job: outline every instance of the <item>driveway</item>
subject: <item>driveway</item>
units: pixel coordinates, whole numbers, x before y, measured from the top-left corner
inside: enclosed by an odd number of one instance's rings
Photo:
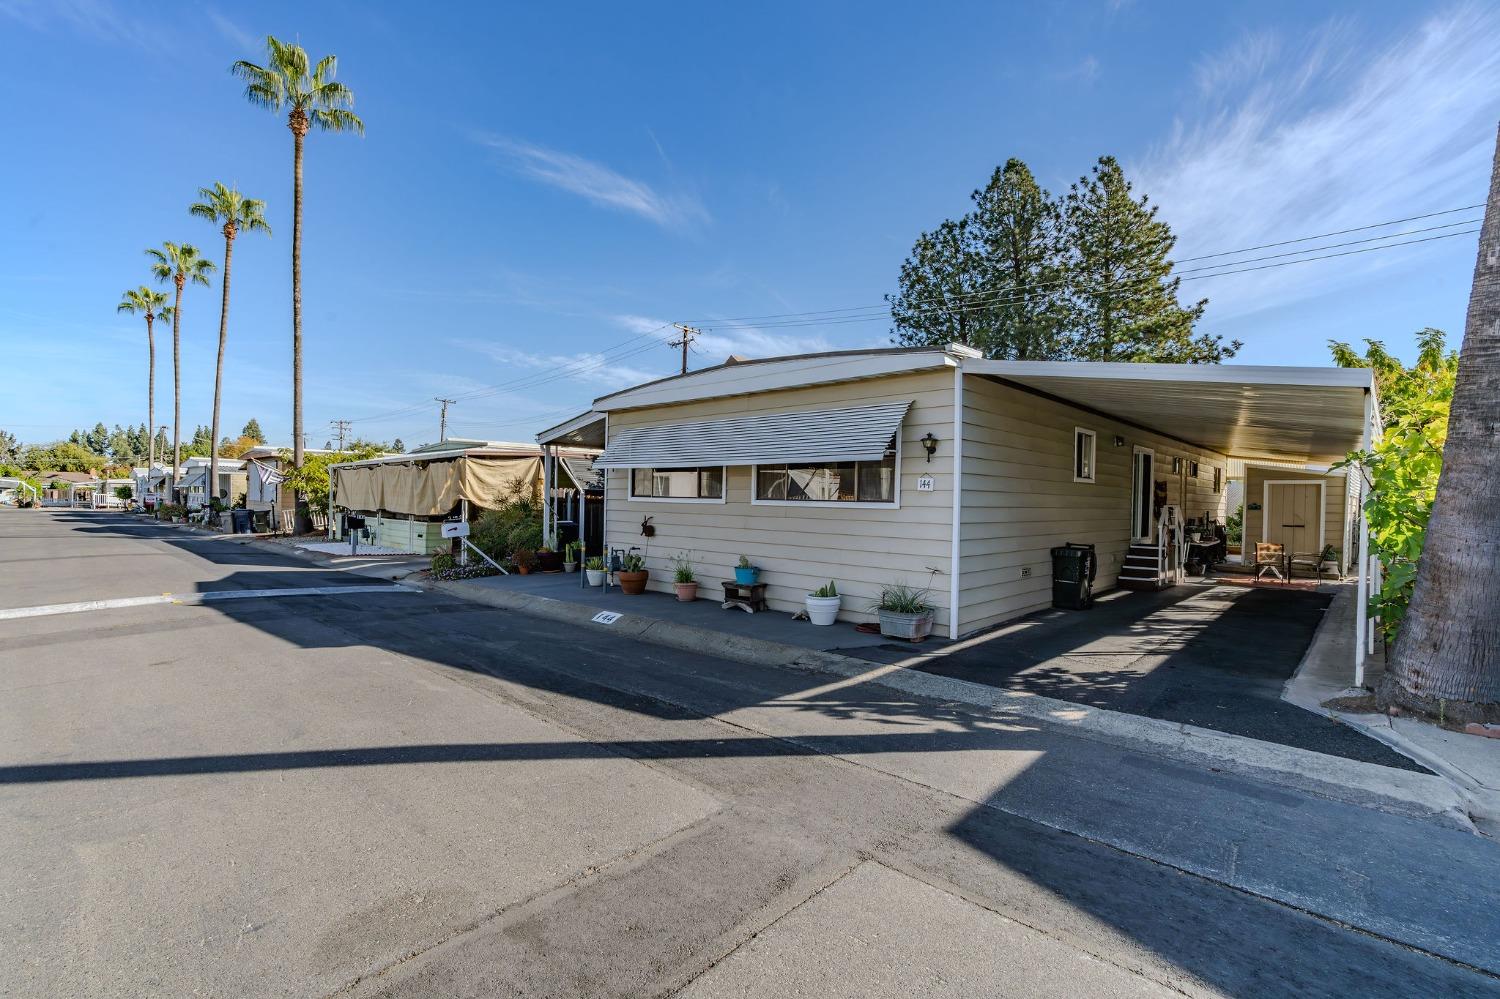
[[[1328,593],[1277,587],[1193,583],[1158,592],[1119,591],[1103,596],[1090,611],[1045,611],[1000,629],[983,641],[924,659],[914,667],[927,672],[1153,718],[1179,722],[1350,759],[1425,773],[1429,772],[1401,754],[1347,726],[1281,700],[1282,688],[1297,668],[1332,598]]]

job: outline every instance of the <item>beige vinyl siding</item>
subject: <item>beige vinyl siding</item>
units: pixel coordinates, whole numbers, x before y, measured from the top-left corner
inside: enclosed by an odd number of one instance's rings
[[[641,547],[651,574],[649,589],[672,592],[672,557],[685,552],[694,566],[703,599],[721,599],[721,583],[730,580],[741,553],[759,566],[771,608],[791,612],[803,609],[805,594],[833,579],[843,597],[840,621],[874,621],[870,607],[883,585],[896,582],[931,588],[929,602],[937,608],[933,630],[946,634],[948,622],[953,440],[951,369],[676,405],[610,412],[607,424],[610,437],[627,427],[768,413],[837,408],[887,402],[913,402],[900,432],[900,487],[898,508],[849,503],[832,506],[751,504],[751,467],[731,466],[725,475],[725,502],[651,502],[628,498],[629,471],[615,468],[607,473],[606,541],[611,548]],[[919,441],[929,431],[941,441],[930,464]],[[936,479],[933,492],[918,492],[917,477],[928,474]],[[649,539],[640,536],[641,519],[650,516],[657,533]]]
[[[1131,461],[1135,444],[1154,449],[1156,456],[1155,479],[1168,482],[1168,503],[1181,505],[1187,517],[1222,516],[1224,495],[1214,490],[1214,469],[1228,466],[1225,455],[1193,447],[984,377],[965,376],[964,486],[961,549],[960,633],[968,633],[1051,605],[1051,548],[1068,542],[1094,543],[1099,562],[1096,590],[1113,587],[1130,540]],[[1095,482],[1073,482],[1073,444],[1075,427],[1096,433]],[[1170,471],[1174,455],[1201,462],[1197,479]],[[1125,438],[1121,448],[1114,445],[1115,435]]]
[[[1254,544],[1263,540],[1264,509],[1251,509],[1252,504],[1264,506],[1265,500],[1265,485],[1266,481],[1324,482],[1325,504],[1323,512],[1323,542],[1341,549],[1345,544],[1345,511],[1348,506],[1346,495],[1349,489],[1349,481],[1343,472],[1332,475],[1289,469],[1246,465],[1245,553],[1253,559]],[[1347,553],[1340,551],[1340,559],[1347,565]]]

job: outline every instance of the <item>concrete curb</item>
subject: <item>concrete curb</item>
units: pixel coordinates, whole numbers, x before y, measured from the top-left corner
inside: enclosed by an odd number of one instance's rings
[[[757,665],[797,669],[885,686],[910,695],[987,710],[1007,719],[1021,718],[1058,728],[1081,737],[1305,790],[1325,797],[1473,831],[1468,811],[1456,789],[1444,779],[1340,758],[1187,725],[1136,716],[993,687],[841,655],[623,613],[609,626],[592,621],[598,609],[545,597],[471,585],[467,582],[425,580],[410,580],[410,584],[490,606],[581,627],[606,629],[611,633],[681,650]]]

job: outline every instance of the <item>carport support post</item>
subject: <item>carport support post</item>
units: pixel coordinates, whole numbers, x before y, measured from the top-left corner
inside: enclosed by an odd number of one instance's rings
[[[1364,668],[1369,638],[1368,618],[1370,561],[1368,520],[1364,508],[1367,484],[1361,469],[1358,494],[1360,511],[1359,524],[1359,559],[1357,565],[1357,597],[1355,621],[1355,647],[1354,686],[1361,689],[1364,685]],[[1372,395],[1368,390],[1365,397],[1364,431],[1361,448],[1366,451],[1371,447],[1372,429]]]
[[[547,547],[555,549],[555,540],[553,536],[552,497],[553,468],[552,463],[552,449],[549,445],[542,448],[543,489],[543,508],[542,515],[543,523],[544,543]]]
[[[469,518],[469,506],[467,498],[461,498],[460,503],[460,521],[467,525]],[[463,539],[460,539],[459,548],[459,562],[460,566],[468,566],[468,547],[463,543]]]
[[[334,477],[333,466],[331,465],[327,468],[328,480],[328,495],[327,522],[328,540],[333,542],[335,533],[334,522]]]

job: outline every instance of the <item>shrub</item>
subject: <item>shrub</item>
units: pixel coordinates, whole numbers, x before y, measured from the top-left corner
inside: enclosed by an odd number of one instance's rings
[[[673,569],[674,582],[681,584],[696,582],[695,572],[685,552],[673,558]]]
[[[433,555],[431,562],[431,571],[435,574],[446,572],[455,568],[457,561],[451,553],[441,552]]]

